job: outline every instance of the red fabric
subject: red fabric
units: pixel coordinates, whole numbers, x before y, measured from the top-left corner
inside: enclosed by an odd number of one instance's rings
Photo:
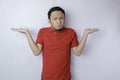
[[[70,64],[71,48],[72,48],[78,45],[78,42],[76,34],[72,29],[68,28],[64,28],[63,30],[59,31],[53,31],[51,27],[46,27],[48,28],[43,28],[39,31],[38,36],[36,42],[38,44],[42,44],[43,48],[43,65],[42,76],[43,80],[69,80],[71,77],[70,68]]]

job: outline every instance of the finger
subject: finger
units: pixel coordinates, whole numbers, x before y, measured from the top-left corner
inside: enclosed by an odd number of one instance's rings
[[[19,32],[22,32],[22,28],[11,28],[11,30]]]
[[[92,28],[98,31],[100,29],[96,28]]]
[[[91,30],[91,28],[88,28],[88,30]]]
[[[97,28],[93,28],[92,31],[95,32],[100,30]]]
[[[20,30],[23,30],[25,28],[20,28]]]
[[[17,28],[11,28],[11,30],[15,31],[19,31],[18,30]]]

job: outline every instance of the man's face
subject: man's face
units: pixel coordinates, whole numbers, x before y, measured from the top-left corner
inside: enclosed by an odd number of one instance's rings
[[[63,13],[60,11],[56,11],[52,12],[50,17],[49,22],[54,30],[59,30],[63,28],[64,26],[65,21],[65,17]]]

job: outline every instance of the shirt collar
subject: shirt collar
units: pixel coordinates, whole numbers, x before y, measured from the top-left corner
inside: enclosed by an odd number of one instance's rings
[[[57,31],[53,30],[54,29],[50,26],[49,30],[51,31],[49,32],[56,32],[57,33],[62,32],[67,28],[63,27],[61,30]]]

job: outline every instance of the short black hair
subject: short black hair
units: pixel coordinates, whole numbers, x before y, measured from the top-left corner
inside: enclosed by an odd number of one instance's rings
[[[58,6],[54,6],[56,7],[52,7],[48,12],[48,19],[50,19],[51,13],[55,11],[61,11],[65,16],[65,11],[60,7]]]

